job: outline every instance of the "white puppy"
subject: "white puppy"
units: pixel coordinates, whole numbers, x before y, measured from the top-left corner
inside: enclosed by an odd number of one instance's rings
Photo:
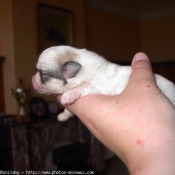
[[[49,48],[42,52],[38,60],[37,66],[38,72],[32,77],[32,81],[34,89],[40,93],[45,94],[62,94],[61,101],[62,105],[68,104],[72,104],[78,99],[86,95],[91,94],[97,93],[114,95],[119,94],[123,91],[128,81],[131,70],[131,66],[121,66],[110,62],[106,60],[97,54],[92,52],[85,49],[77,49],[72,47],[66,46],[58,46]],[[169,99],[175,107],[175,88],[174,84],[166,79],[159,75],[155,75],[156,80],[158,86],[161,90]],[[64,121],[73,116],[72,113],[65,109],[64,112],[58,115],[58,121]]]

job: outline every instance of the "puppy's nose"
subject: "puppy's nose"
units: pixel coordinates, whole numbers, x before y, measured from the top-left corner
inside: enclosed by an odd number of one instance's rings
[[[35,76],[32,76],[32,84],[33,84],[35,80]]]

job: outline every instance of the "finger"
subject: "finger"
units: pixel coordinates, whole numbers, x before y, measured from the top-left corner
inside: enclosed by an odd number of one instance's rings
[[[147,55],[141,52],[140,52],[136,54],[135,55],[133,58],[132,63],[131,67],[132,65],[132,69],[138,68],[141,67],[145,67],[149,69],[150,67],[151,69],[151,64],[149,59]]]
[[[140,83],[145,83],[143,82],[147,83],[149,82],[155,84],[156,84],[154,75],[153,73],[151,64],[149,59],[147,55],[143,53],[139,52],[141,53],[138,53],[134,56],[131,67],[132,67],[132,72],[130,77],[129,82],[133,82],[133,83],[137,82],[137,84]]]
[[[154,76],[152,71],[152,67],[149,59],[147,55],[143,53],[139,52],[141,53],[138,53],[134,56],[131,67],[132,67],[132,70],[134,74],[140,72],[140,76],[141,75],[151,78],[151,77],[153,78]]]
[[[86,114],[88,115],[91,111],[88,110],[87,106],[90,107],[91,107],[91,105],[94,107],[97,103],[97,107],[99,103],[103,101],[102,100],[103,96],[102,98],[101,95],[96,94],[92,94],[87,96],[86,96],[77,100],[72,104],[65,104],[64,107],[73,113],[78,116],[84,116],[82,115]],[[61,95],[59,95],[58,94],[57,99],[61,104]],[[92,101],[93,101],[93,105],[92,105]]]
[[[132,71],[127,85],[125,89],[123,94],[130,97],[130,98],[134,98],[138,97],[138,100],[145,95],[146,96],[155,92],[158,92],[157,83],[156,85],[155,77],[153,73],[151,64],[147,55],[143,53],[137,53],[134,57],[131,65]]]

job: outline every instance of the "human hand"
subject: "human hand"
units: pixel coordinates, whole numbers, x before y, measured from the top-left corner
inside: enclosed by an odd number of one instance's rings
[[[79,99],[74,104],[64,106],[69,110],[79,117],[81,120],[94,135],[105,145],[121,158],[127,166],[131,174],[140,174],[144,175],[153,174],[170,174],[175,172],[175,167],[172,172],[172,163],[175,162],[175,111],[173,106],[169,101],[161,92],[157,86],[155,80],[148,57],[144,53],[139,53],[134,56],[132,64],[132,72],[128,83],[123,92],[119,95],[112,96],[106,95],[89,95]],[[164,162],[162,167],[163,160]]]

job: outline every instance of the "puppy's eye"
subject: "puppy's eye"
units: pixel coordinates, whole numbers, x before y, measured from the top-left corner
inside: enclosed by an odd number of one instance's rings
[[[43,84],[47,82],[48,81],[50,77],[47,75],[42,75],[41,78],[41,80]]]
[[[49,80],[50,76],[45,72],[41,70],[39,70],[39,74],[40,74],[41,81],[43,84]]]

